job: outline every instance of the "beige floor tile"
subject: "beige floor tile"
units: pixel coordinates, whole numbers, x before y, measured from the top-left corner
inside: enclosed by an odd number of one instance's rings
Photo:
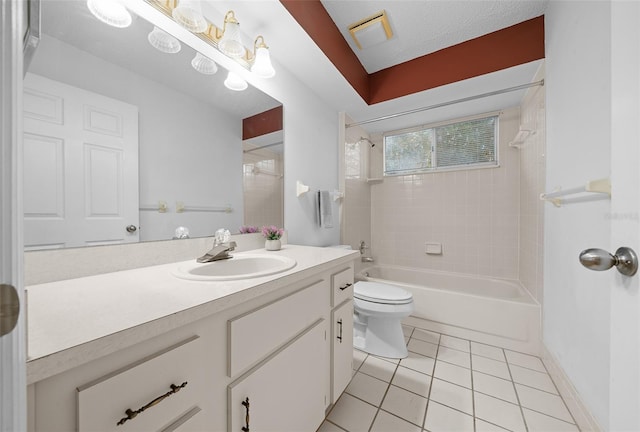
[[[508,368],[506,363],[495,360],[488,358],[476,355],[472,355],[472,369],[483,373],[499,377],[505,379],[509,380],[511,379]]]
[[[316,431],[319,432],[344,432],[344,430],[328,421],[324,421],[320,428]]]
[[[459,385],[469,388],[471,388],[471,371],[468,369],[463,367],[437,360],[434,373],[434,377]]]
[[[542,391],[518,384],[516,384],[516,390],[518,394],[520,402],[522,406],[551,416],[568,422],[573,423],[574,421],[560,396],[559,396]]]
[[[327,419],[333,423],[350,432],[368,432],[378,408],[359,400],[354,397],[347,394],[343,394],[338,401],[330,413]]]
[[[503,350],[500,348],[496,347],[475,342],[471,341],[471,352],[474,354],[485,357],[500,361],[505,362],[505,356]]]
[[[469,389],[453,384],[434,378],[432,382],[432,387],[429,399],[464,412],[473,416],[473,410],[472,393]]]
[[[475,422],[476,424],[476,432],[503,432],[507,431],[507,430],[496,425],[492,424],[480,419],[476,418]]]
[[[438,346],[435,344],[419,340],[420,339],[411,338],[407,346],[408,350],[422,355],[431,357],[435,358],[437,352]]]
[[[405,325],[402,325],[402,327],[403,333],[405,337],[411,337],[412,334],[414,330],[414,327],[409,326]]]
[[[382,409],[398,416],[405,420],[417,425],[422,426],[427,403],[427,399],[418,395],[395,386],[391,386],[388,391],[381,406]]]
[[[523,408],[523,410],[529,432],[578,432],[579,430],[576,425],[566,422]]]
[[[548,373],[541,359],[537,357],[525,354],[507,350],[505,350],[506,357],[509,364],[515,365],[535,370],[539,372]]]
[[[409,352],[407,358],[400,360],[400,366],[406,367],[432,376],[435,363],[435,359],[430,357],[424,356],[413,352]]]
[[[465,431],[474,432],[474,426],[473,417],[470,416],[438,403],[433,400],[429,402],[425,424],[425,429],[430,432],[463,432]]]
[[[473,371],[473,386],[474,390],[485,394],[517,404],[518,402],[513,382],[509,380],[506,380],[489,375],[481,373],[477,371]]]
[[[345,391],[351,395],[363,400],[376,406],[380,404],[388,387],[388,383],[363,373],[357,373],[352,379]]]
[[[470,352],[470,344],[468,340],[458,338],[446,335],[442,335],[440,339],[440,345],[466,352]]]
[[[362,364],[365,360],[368,354],[364,352],[354,349],[353,352],[353,369],[358,369]]]
[[[428,398],[431,380],[431,376],[422,373],[411,369],[400,366],[396,371],[392,381],[392,384],[418,394]]]
[[[432,343],[438,345],[440,338],[440,334],[426,330],[416,328],[412,334],[412,338]]]
[[[374,421],[371,432],[421,432],[421,428],[382,410],[380,410]]]
[[[461,351],[442,346],[440,346],[438,352],[437,359],[443,361],[461,366],[463,367],[470,368],[470,353]]]
[[[396,364],[388,362],[372,356],[368,356],[362,366],[360,367],[359,372],[367,374],[380,379],[384,381],[389,382],[391,379],[396,368]]]
[[[375,357],[382,360],[392,363],[397,364],[399,363],[400,359],[391,358],[379,356],[371,355],[369,356]]]
[[[525,368],[513,365],[509,365],[514,382],[522,384],[552,393],[557,394],[557,391],[550,377],[547,373],[542,373]]]
[[[475,407],[475,413],[476,417],[500,426],[515,432],[523,432],[526,430],[521,411],[519,406],[476,392],[474,393]]]

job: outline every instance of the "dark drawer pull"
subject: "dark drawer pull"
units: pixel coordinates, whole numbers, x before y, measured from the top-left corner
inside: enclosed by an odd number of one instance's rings
[[[352,287],[352,283],[348,283],[345,285],[338,288],[342,291],[350,287],[351,285]]]
[[[337,337],[338,341],[339,340],[341,344],[343,339],[342,335],[343,329],[343,323],[342,319],[339,319],[337,322],[337,323],[339,326],[339,334]]]
[[[250,420],[249,413],[250,404],[249,402],[249,398],[247,397],[244,402],[243,400],[241,405],[245,406],[246,410],[246,414],[245,421],[246,426],[245,426],[240,429],[244,432],[248,432],[250,431],[249,424]]]
[[[178,386],[174,384],[170,385],[171,390],[164,394],[156,398],[142,407],[136,410],[127,409],[125,412],[127,416],[123,418],[117,422],[117,426],[122,425],[128,421],[134,418],[139,414],[163,401],[163,400],[176,393],[186,386],[189,382],[184,382]]]

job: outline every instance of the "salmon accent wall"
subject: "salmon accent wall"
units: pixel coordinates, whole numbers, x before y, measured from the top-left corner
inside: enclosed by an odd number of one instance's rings
[[[242,139],[245,140],[270,133],[282,130],[283,128],[283,106],[279,106],[272,109],[244,119],[242,123]]]
[[[515,66],[544,58],[544,15],[520,23],[441,50],[371,74],[366,72],[319,0],[280,0],[283,5],[309,35],[366,103],[370,105]]]

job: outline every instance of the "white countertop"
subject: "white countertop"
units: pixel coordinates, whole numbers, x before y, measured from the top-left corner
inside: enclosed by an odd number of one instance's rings
[[[179,263],[166,264],[36,285],[27,286],[28,355],[27,380],[30,384],[200,319],[303,279],[315,273],[343,263],[348,263],[359,256],[357,251],[285,244],[279,252],[267,252],[263,250],[240,252],[236,255],[256,252],[282,255],[296,259],[296,267],[278,274],[250,279],[210,282],[182,280],[170,273]]]

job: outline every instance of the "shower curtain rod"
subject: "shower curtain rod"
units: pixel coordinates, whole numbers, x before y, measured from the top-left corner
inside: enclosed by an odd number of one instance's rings
[[[470,101],[483,98],[501,94],[525,89],[537,86],[544,86],[544,79],[539,81],[527,84],[520,85],[503,89],[481,94],[455,100],[432,105],[398,113],[371,119],[350,123],[345,125],[346,128],[377,122],[415,113],[426,111],[433,109]]]

